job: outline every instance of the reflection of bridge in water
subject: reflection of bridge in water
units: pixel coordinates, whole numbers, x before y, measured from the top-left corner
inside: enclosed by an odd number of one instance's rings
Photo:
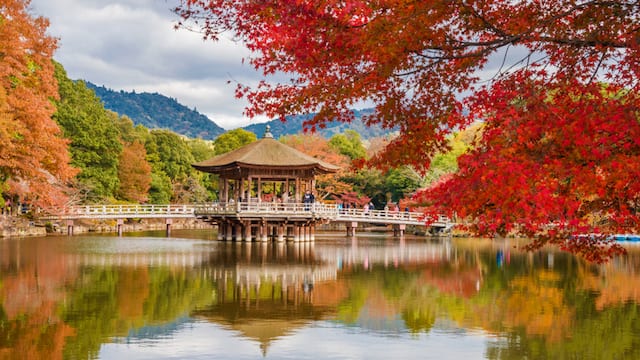
[[[101,252],[83,253],[68,255],[66,261],[68,265],[85,266],[132,267],[165,267],[189,269],[200,269],[206,278],[230,280],[239,285],[258,285],[265,282],[278,282],[286,286],[290,284],[309,284],[336,279],[338,271],[345,266],[361,266],[366,269],[375,266],[392,266],[449,261],[453,255],[449,241],[428,242],[420,241],[385,241],[377,246],[360,247],[355,240],[344,246],[337,246],[320,242],[294,243],[211,243],[211,246],[204,246],[199,242],[191,248],[161,252]],[[131,238],[127,241],[135,242],[137,238]]]
[[[388,265],[393,261],[400,263],[425,263],[451,260],[452,250],[449,240],[429,241],[386,241],[378,246],[358,246],[357,240],[353,240],[350,245],[340,246],[321,242],[299,243],[218,243],[212,242],[210,246],[200,246],[189,249],[162,251],[133,251],[123,252],[99,251],[73,254],[67,256],[67,265],[113,266],[164,266],[190,268],[195,267],[226,266],[256,266],[263,267],[276,266],[313,268],[321,264],[331,264],[335,266],[346,261],[353,265],[378,264]],[[133,243],[137,238],[129,238]]]

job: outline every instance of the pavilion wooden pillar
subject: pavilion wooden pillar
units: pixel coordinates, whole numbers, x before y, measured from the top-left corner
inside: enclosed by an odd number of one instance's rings
[[[287,241],[293,241],[293,227],[290,225],[285,225],[285,236]]]
[[[244,222],[243,231],[243,240],[249,242],[253,241],[252,240],[251,237],[251,223],[250,221],[246,221]]]
[[[239,241],[244,240],[242,236],[242,225],[240,222],[236,222],[234,226],[235,228],[235,237],[236,241]]]
[[[268,241],[268,224],[264,221],[262,221],[259,226],[260,232],[259,230],[260,234],[261,241],[265,242]]]
[[[309,224],[306,224],[302,226],[304,236],[303,237],[303,241],[306,242],[310,241],[310,229]]]
[[[224,234],[225,227],[223,223],[221,222],[217,222],[218,231],[217,238],[218,241],[221,241],[225,239]]]
[[[297,243],[298,242],[300,241],[300,225],[298,224],[294,224],[293,227],[293,241]]]
[[[228,194],[229,184],[229,180],[228,178],[224,178],[223,181],[223,185],[221,197],[221,202],[225,202],[224,203],[228,202]]]
[[[284,236],[285,228],[284,224],[280,223],[277,226],[277,241],[279,242],[283,242],[284,240]]]
[[[225,225],[225,240],[228,241],[232,241],[233,230],[232,225],[229,221]]]
[[[300,185],[300,178],[298,177],[296,177],[295,182],[295,202],[297,203],[301,202]]]

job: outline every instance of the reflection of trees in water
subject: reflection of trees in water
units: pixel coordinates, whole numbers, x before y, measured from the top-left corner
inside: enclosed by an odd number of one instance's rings
[[[82,358],[95,357],[102,343],[114,337],[126,337],[131,331],[155,326],[159,329],[187,316],[195,316],[237,331],[245,337],[260,341],[264,352],[273,340],[287,335],[318,320],[331,320],[381,333],[401,331],[428,333],[438,328],[479,329],[496,335],[487,346],[487,357],[498,359],[521,358],[640,358],[640,325],[638,299],[640,254],[633,254],[604,265],[590,265],[567,254],[551,250],[532,253],[521,253],[507,241],[472,241],[454,240],[450,243],[382,241],[352,243],[260,244],[224,243],[191,253],[165,253],[161,261],[145,262],[143,256],[116,259],[118,254],[100,257],[68,255],[55,240],[38,241],[26,239],[22,242],[6,241],[0,243],[0,358],[45,348],[52,357]]]
[[[63,306],[64,321],[76,330],[76,336],[68,338],[65,348],[65,358],[77,358],[96,357],[101,344],[113,337],[126,337],[132,329],[169,323],[187,314],[195,307],[211,303],[214,286],[199,269],[159,267],[150,268],[118,267],[90,267],[82,269],[83,276],[74,285],[69,287],[70,293]]]

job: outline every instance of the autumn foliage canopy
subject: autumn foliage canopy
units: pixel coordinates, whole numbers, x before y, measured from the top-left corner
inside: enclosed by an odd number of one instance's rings
[[[58,96],[52,59],[53,52],[56,47],[56,40],[45,33],[49,22],[43,18],[33,18],[27,12],[26,7],[29,3],[22,0],[5,0],[0,5],[0,185],[7,193],[41,206],[60,205],[66,198],[64,191],[67,184],[77,172],[69,164],[68,141],[64,139],[58,126],[52,118],[55,108],[51,100]]]
[[[226,33],[245,42],[254,53],[250,63],[265,74],[292,74],[289,83],[264,81],[256,86],[238,85],[237,94],[250,100],[247,115],[263,114],[280,117],[314,111],[317,115],[305,125],[312,129],[331,119],[350,120],[350,108],[363,103],[374,105],[377,112],[366,121],[400,129],[400,134],[371,162],[384,168],[404,163],[425,171],[433,154],[446,148],[447,135],[480,120],[487,126],[472,152],[460,158],[460,171],[449,180],[420,194],[418,200],[435,206],[432,210],[462,217],[481,234],[516,232],[539,236],[534,247],[553,241],[598,261],[620,250],[617,246],[601,248],[602,242],[571,244],[566,233],[638,231],[640,151],[638,80],[640,39],[640,4],[629,1],[426,1],[380,0],[376,1],[232,0],[183,0],[175,11],[182,18],[178,26],[202,31],[205,37],[214,40]]]

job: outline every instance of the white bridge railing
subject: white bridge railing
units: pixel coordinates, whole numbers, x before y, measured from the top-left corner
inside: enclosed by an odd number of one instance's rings
[[[40,217],[46,219],[106,219],[129,218],[193,218],[195,208],[200,205],[84,205],[82,206],[73,206],[51,211],[49,215]]]
[[[227,215],[273,217],[295,217],[318,218],[341,222],[364,222],[386,224],[396,224],[425,225],[424,215],[419,212],[404,212],[384,210],[368,210],[353,208],[343,209],[334,204],[314,203],[294,203],[252,202],[236,202],[181,205],[94,205],[74,206],[54,211],[50,215],[42,216],[41,219],[110,219],[133,218],[190,218],[197,217],[202,218],[212,216]],[[448,218],[442,216],[430,225],[432,226],[449,228],[452,224]]]

